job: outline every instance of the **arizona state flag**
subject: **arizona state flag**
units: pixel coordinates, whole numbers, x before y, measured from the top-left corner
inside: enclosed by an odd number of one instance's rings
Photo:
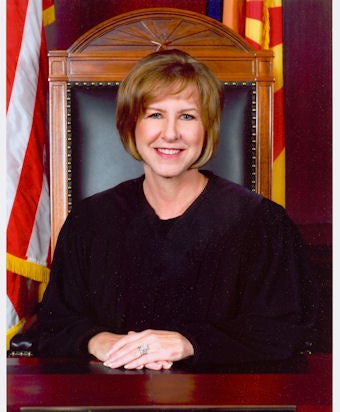
[[[246,5],[245,28],[245,37],[250,44],[256,49],[271,49],[274,53],[274,72],[276,81],[274,95],[274,130],[273,153],[274,162],[273,167],[272,190],[272,199],[285,207],[285,151],[284,128],[284,101],[283,78],[283,58],[282,13],[282,0],[247,0]]]
[[[274,121],[273,156],[274,162],[273,166],[272,187],[272,199],[285,207],[285,150],[284,127],[283,62],[282,5],[282,0],[224,0],[222,6],[222,22],[227,26],[235,31],[247,40],[255,50],[268,49],[273,50],[275,56],[274,61],[274,71],[276,80],[275,84],[274,101]],[[210,7],[208,10],[214,10],[221,6],[221,0],[209,0]]]

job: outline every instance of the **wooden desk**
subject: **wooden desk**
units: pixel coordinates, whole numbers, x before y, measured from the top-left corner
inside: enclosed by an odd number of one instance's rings
[[[301,373],[264,373],[258,374],[236,373],[188,373],[175,370],[169,371],[136,371],[110,370],[97,361],[28,358],[9,358],[7,364],[8,412],[29,411],[46,411],[48,407],[55,407],[59,411],[80,411],[85,412],[122,410],[127,411],[149,410],[156,411],[200,410],[233,411],[272,411],[327,412],[331,411],[331,357],[327,355],[312,355],[309,359],[308,371]]]

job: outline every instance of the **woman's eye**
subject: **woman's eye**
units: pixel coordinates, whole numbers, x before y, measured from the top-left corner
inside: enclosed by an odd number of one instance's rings
[[[152,113],[147,117],[155,119],[159,119],[161,118],[161,114],[159,113]]]
[[[182,114],[181,118],[184,120],[190,120],[194,119],[194,116],[193,116],[189,114],[185,113],[183,114]]]

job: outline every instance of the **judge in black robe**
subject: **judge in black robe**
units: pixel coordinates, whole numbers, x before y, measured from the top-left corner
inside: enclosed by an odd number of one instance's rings
[[[300,236],[283,208],[259,195],[208,172],[200,171],[213,154],[217,143],[223,97],[221,85],[208,68],[181,50],[165,50],[148,56],[135,65],[120,87],[117,99],[117,126],[122,142],[129,153],[143,162],[145,175],[85,200],[70,213],[61,231],[54,256],[50,281],[39,312],[40,336],[40,353],[49,356],[76,356],[92,354],[110,368],[124,366],[130,369],[145,367],[151,369],[170,368],[173,362],[184,362],[191,366],[210,367],[287,359],[305,349],[313,321],[312,310],[311,279]]]
[[[310,271],[304,255],[303,243],[295,227],[282,207],[242,187],[205,171],[209,181],[203,192],[182,216],[168,220],[160,220],[146,200],[142,188],[143,178],[126,182],[112,189],[87,199],[69,215],[60,235],[54,258],[50,283],[39,315],[42,328],[40,344],[41,353],[47,356],[78,356],[87,354],[87,343],[92,336],[102,331],[110,331],[120,334],[147,329],[175,330],[187,337],[194,346],[195,352],[190,362],[194,365],[211,366],[286,359],[303,350],[312,327]]]

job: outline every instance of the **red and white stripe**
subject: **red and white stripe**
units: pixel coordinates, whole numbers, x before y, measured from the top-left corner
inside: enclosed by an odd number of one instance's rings
[[[47,52],[44,33],[43,18],[44,0],[14,0],[7,3],[7,111],[6,128],[7,138],[6,142],[7,192],[7,309],[7,328],[10,335],[14,333],[25,318],[30,315],[39,298],[39,283],[47,281],[50,256],[50,208],[48,184],[45,172],[46,156],[47,123],[46,119],[47,109],[46,95],[47,87]],[[50,0],[47,6],[51,6]]]

